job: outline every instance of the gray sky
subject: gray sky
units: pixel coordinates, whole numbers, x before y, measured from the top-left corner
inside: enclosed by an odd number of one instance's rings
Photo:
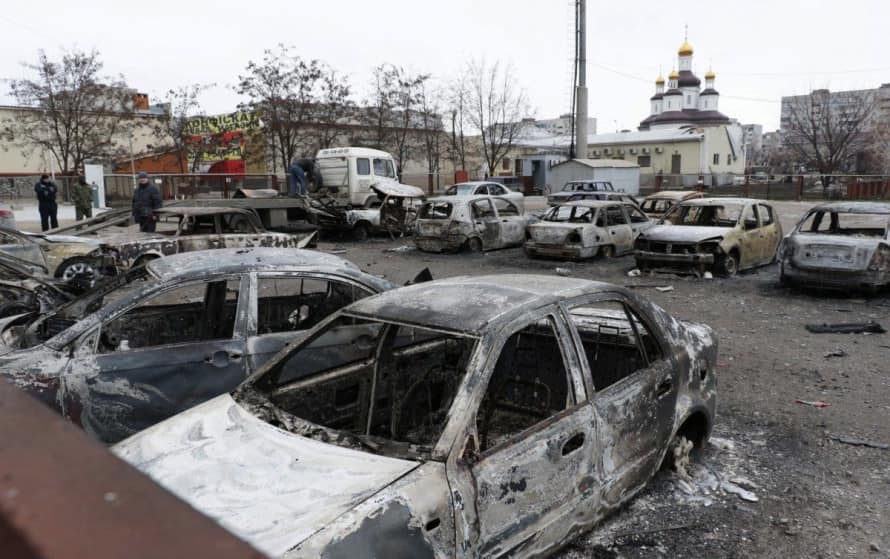
[[[459,71],[469,56],[512,62],[517,71],[517,87],[526,87],[538,118],[554,117],[569,110],[572,48],[571,0],[452,0],[441,2],[397,0],[257,1],[157,0],[140,4],[116,0],[9,2],[0,10],[0,78],[18,78],[25,75],[19,62],[36,59],[37,48],[57,57],[64,48],[99,49],[108,73],[122,73],[130,85],[155,97],[172,87],[196,82],[220,84],[202,98],[208,113],[231,112],[239,100],[230,87],[249,59],[260,59],[263,50],[279,43],[292,44],[303,57],[321,59],[349,75],[360,100],[374,66],[387,61],[445,79]],[[713,65],[723,113],[747,123],[762,123],[767,130],[778,127],[780,97],[819,87],[835,89],[871,88],[890,81],[890,33],[885,32],[890,10],[888,0],[749,0],[732,2],[691,0],[676,5],[659,0],[609,1],[588,0],[590,115],[599,118],[599,132],[635,127],[647,114],[659,66],[666,75],[671,69],[687,23],[699,77]],[[1,85],[0,102],[9,104],[8,84]]]

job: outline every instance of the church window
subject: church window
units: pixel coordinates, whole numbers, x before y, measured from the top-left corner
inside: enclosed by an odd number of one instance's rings
[[[687,104],[690,105],[691,105],[692,101],[692,99],[691,95],[687,95]]]
[[[731,154],[727,154],[726,161],[726,165],[731,165]]]
[[[719,163],[720,155],[716,153],[713,156],[713,164],[715,165],[719,165]]]

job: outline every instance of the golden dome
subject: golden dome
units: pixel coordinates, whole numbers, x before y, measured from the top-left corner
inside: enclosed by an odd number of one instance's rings
[[[674,80],[675,80],[679,79],[680,75],[679,74],[676,70],[672,70],[672,71],[669,76],[669,79]]]
[[[665,83],[665,79],[664,78],[660,73],[655,82],[657,86],[658,85],[662,85]]]
[[[686,39],[677,52],[681,56],[691,56],[693,53],[693,48],[691,44]]]
[[[716,74],[712,70],[708,69],[710,70],[705,74],[705,79],[707,80],[714,79],[716,78]]]

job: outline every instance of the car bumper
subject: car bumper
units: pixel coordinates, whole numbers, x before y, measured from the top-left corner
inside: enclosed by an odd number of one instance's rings
[[[587,247],[576,245],[551,245],[529,242],[524,243],[524,249],[529,256],[536,256],[569,259],[581,259],[592,258],[596,256],[599,250],[599,246]]]
[[[715,261],[715,255],[707,253],[694,253],[682,254],[664,253],[644,251],[635,251],[635,258],[639,265],[645,265],[649,267],[656,266],[662,266],[678,268],[693,268],[705,266],[712,266]]]
[[[449,235],[444,237],[414,236],[415,245],[419,250],[427,252],[451,252],[460,250],[467,242],[467,235]]]
[[[842,270],[827,268],[806,268],[796,266],[787,261],[782,264],[781,272],[786,280],[799,285],[805,286],[838,289],[854,289],[864,287],[878,287],[890,284],[890,273],[878,271],[860,270]]]

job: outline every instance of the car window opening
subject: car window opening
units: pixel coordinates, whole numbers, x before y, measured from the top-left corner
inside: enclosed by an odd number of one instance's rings
[[[813,211],[803,220],[798,232],[805,234],[820,234],[867,237],[876,237],[881,238],[886,236],[888,232],[888,222],[890,218],[889,214],[874,213]]]
[[[668,214],[664,216],[663,221],[669,222],[674,225],[687,226],[720,227],[734,227],[738,222],[744,208],[743,204],[707,205],[685,205],[681,204],[674,207]]]

